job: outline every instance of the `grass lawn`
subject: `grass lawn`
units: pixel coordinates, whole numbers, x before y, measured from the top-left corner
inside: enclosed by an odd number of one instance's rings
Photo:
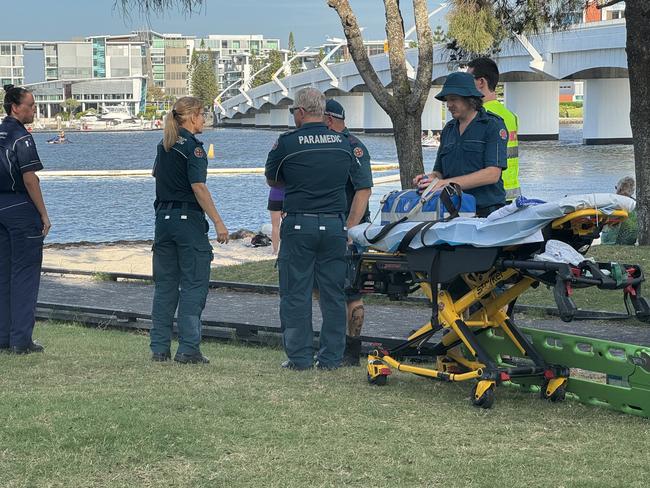
[[[234,281],[277,285],[278,281],[277,269],[274,269],[275,259],[239,265],[223,267],[213,270],[213,279],[228,281]],[[633,246],[594,246],[587,255],[601,262],[618,262],[628,264],[639,264],[645,270],[650,273],[650,248]],[[622,290],[614,291],[598,290],[594,287],[580,290],[575,290],[574,299],[578,307],[587,310],[598,310],[614,312],[625,312]],[[535,289],[531,289],[525,292],[518,301],[519,304],[551,306],[555,306],[552,290],[548,289],[543,285]],[[397,302],[390,302],[384,297],[372,296],[367,298],[368,303],[389,303],[394,304]],[[645,296],[650,298],[650,286],[646,286]],[[407,305],[406,301],[400,303]]]
[[[561,108],[560,111],[559,116],[562,118],[583,118],[583,112],[584,112],[582,107],[569,107],[567,108]]]
[[[469,405],[469,385],[444,384],[397,372],[383,388],[368,385],[362,367],[331,371],[289,372],[278,368],[284,354],[280,350],[210,342],[202,347],[213,363],[203,366],[150,363],[146,335],[50,323],[38,325],[35,334],[47,347],[46,354],[25,356],[0,355],[0,484],[3,488],[44,487],[336,487],[341,486],[422,487],[646,487],[649,462],[650,421],[575,403],[551,404],[531,395],[500,387],[493,410],[481,410]]]

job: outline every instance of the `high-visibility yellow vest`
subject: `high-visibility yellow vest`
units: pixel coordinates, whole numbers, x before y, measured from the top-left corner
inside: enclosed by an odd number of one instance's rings
[[[503,119],[507,130],[509,134],[507,146],[507,169],[502,172],[502,177],[506,194],[506,200],[511,201],[521,194],[521,191],[518,178],[519,168],[518,145],[518,119],[517,115],[507,109],[503,104],[496,100],[484,102],[483,107],[489,112],[499,116]]]

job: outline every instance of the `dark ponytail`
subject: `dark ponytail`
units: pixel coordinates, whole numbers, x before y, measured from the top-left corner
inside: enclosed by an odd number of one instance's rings
[[[5,93],[3,105],[5,111],[7,115],[11,115],[12,111],[12,105],[14,104],[18,105],[21,103],[23,96],[29,92],[27,89],[19,87],[18,88],[11,84],[3,86]]]

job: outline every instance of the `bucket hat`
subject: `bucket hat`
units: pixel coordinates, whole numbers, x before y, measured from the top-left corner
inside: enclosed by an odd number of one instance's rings
[[[454,95],[466,97],[478,97],[482,98],[484,96],[475,86],[474,78],[471,74],[464,72],[453,72],[448,75],[442,89],[435,97],[437,100],[445,101],[448,95]]]

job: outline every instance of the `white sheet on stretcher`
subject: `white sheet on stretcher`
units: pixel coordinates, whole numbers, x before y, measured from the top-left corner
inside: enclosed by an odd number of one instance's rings
[[[493,247],[522,244],[543,241],[541,230],[553,220],[575,211],[591,208],[595,208],[608,215],[615,210],[624,210],[631,212],[635,207],[636,202],[630,198],[614,194],[602,193],[591,194],[567,196],[557,201],[521,208],[517,208],[514,202],[492,214],[487,218],[457,218],[447,222],[437,223],[424,233],[416,235],[409,246],[411,249],[442,244],[455,245],[470,245],[478,247]],[[361,224],[349,229],[349,235],[355,244],[365,248],[369,247],[386,252],[395,252],[408,231],[421,222],[404,222],[396,226],[380,241],[371,245],[365,237],[364,233],[371,239],[379,233],[384,226],[371,224]]]

